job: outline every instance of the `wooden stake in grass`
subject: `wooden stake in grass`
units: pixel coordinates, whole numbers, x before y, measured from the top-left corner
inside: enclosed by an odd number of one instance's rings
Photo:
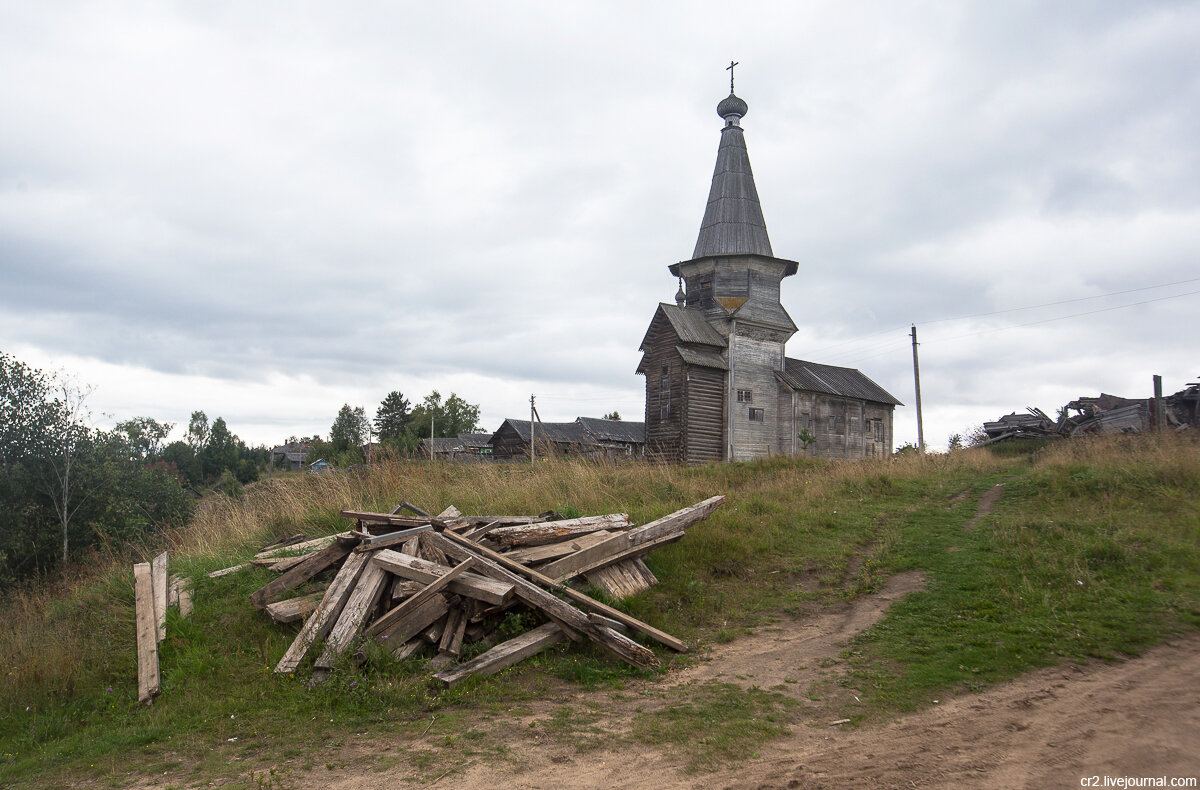
[[[135,589],[135,609],[138,655],[138,672],[139,702],[150,706],[161,688],[160,671],[158,655],[151,565],[147,563],[136,563],[134,567]]]
[[[154,557],[150,565],[154,618],[157,642],[161,642],[165,637],[165,622],[169,596],[168,581],[168,553],[165,551]]]

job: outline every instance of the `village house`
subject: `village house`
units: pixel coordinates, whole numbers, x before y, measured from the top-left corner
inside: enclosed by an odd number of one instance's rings
[[[659,304],[639,349],[644,353],[636,372],[646,377],[646,456],[656,460],[691,463],[725,460],[747,460],[781,454],[851,459],[890,456],[893,440],[893,412],[900,402],[859,370],[787,358],[784,344],[798,329],[780,301],[782,279],[797,274],[799,263],[774,256],[754,181],[741,122],[749,107],[734,94],[731,77],[731,94],[718,104],[717,113],[724,121],[710,193],[692,258],[667,267],[680,281],[674,304]]]

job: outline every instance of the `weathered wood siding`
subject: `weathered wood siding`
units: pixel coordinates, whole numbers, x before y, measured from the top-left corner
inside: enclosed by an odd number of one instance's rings
[[[691,464],[723,460],[725,414],[723,406],[725,385],[725,371],[697,366],[688,366],[686,370],[686,461]]]
[[[833,459],[881,458],[890,456],[892,448],[894,406],[890,405],[807,392],[795,393],[795,427],[781,433],[779,444],[781,452],[792,453],[791,436],[792,430],[797,434],[806,428],[818,440],[805,451],[796,441],[794,454]],[[790,389],[781,386],[778,401],[780,409],[792,408],[792,394]]]
[[[646,454],[650,460],[676,464],[684,461],[684,414],[686,410],[685,365],[675,348],[680,339],[660,313],[652,322],[643,347],[644,352],[642,369],[646,377],[645,423],[646,427]]]
[[[767,457],[777,448],[778,386],[774,373],[782,367],[783,343],[775,340],[759,339],[747,336],[740,324],[731,338],[731,368],[733,382],[728,395],[733,437],[733,460],[746,460]],[[751,409],[763,409],[762,421],[751,421]],[[738,391],[749,392],[751,397],[749,402],[738,400]]]

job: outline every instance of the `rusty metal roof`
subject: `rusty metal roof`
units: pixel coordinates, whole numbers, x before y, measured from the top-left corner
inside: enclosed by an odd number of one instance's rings
[[[880,403],[896,405],[903,405],[901,402],[857,369],[841,367],[785,358],[785,371],[775,373],[776,377],[784,384],[796,390],[810,391]]]

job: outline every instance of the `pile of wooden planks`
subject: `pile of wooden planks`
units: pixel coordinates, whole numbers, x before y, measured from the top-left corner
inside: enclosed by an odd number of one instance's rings
[[[438,679],[449,687],[467,678],[495,673],[561,640],[592,641],[622,660],[645,669],[659,665],[654,652],[629,637],[638,633],[679,652],[688,649],[683,642],[573,588],[570,583],[585,580],[619,599],[647,589],[657,581],[642,559],[650,550],[682,538],[689,527],[704,519],[724,502],[718,495],[644,525],[635,526],[624,513],[566,519],[549,512],[538,516],[465,516],[452,506],[435,517],[405,502],[388,514],[343,510],[342,515],[357,522],[353,530],[310,541],[295,535],[260,551],[252,561],[281,574],[251,595],[252,603],[280,623],[304,620],[301,630],[274,669],[280,673],[294,673],[314,647],[321,646],[314,660],[314,681],[319,681],[348,650],[361,664],[371,641],[401,659],[432,645],[438,653],[430,662]],[[522,608],[536,612],[544,624],[520,635],[507,634]],[[323,573],[332,576],[322,591],[289,598],[284,596]],[[488,649],[470,660],[458,664],[465,644],[481,643]]]
[[[137,637],[139,702],[149,706],[161,690],[161,679],[158,646],[166,637],[166,610],[172,606],[178,607],[181,616],[186,617],[192,612],[191,581],[178,575],[168,576],[168,552],[162,552],[149,563],[134,564],[136,639]]]

